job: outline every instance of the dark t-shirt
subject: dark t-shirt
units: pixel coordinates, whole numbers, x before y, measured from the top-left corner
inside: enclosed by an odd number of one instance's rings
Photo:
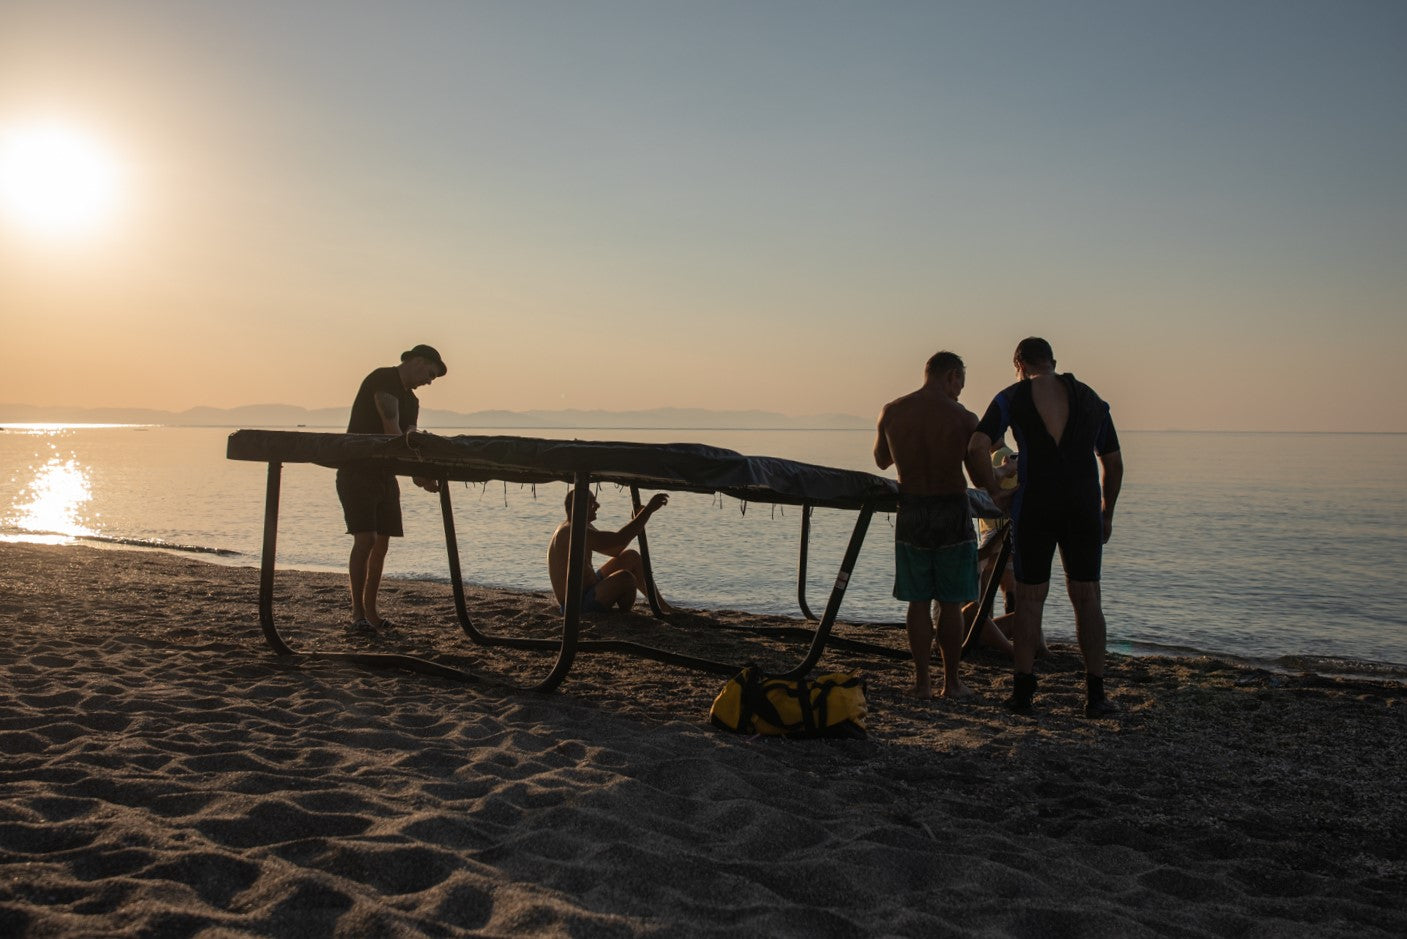
[[[1059,375],[1069,397],[1069,417],[1061,440],[1058,444],[1047,430],[1034,404],[1030,380],[1023,380],[1006,388],[993,399],[976,430],[995,441],[1010,427],[1018,453],[1018,475],[1023,503],[1046,497],[1061,499],[1082,495],[1092,496],[1097,506],[1099,497],[1099,474],[1096,456],[1117,452],[1120,447],[1108,405],[1090,388],[1067,373]]]
[[[386,432],[374,397],[381,393],[390,394],[398,400],[400,425],[402,430],[418,424],[419,401],[416,395],[402,384],[397,367],[391,366],[374,370],[363,381],[353,402],[347,433],[382,434]]]

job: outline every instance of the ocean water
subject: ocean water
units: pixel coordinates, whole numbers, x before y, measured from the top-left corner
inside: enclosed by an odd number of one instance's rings
[[[1352,672],[1407,665],[1407,587],[1401,575],[1407,556],[1407,435],[1122,432],[1126,479],[1104,565],[1103,586],[1111,649],[1126,652],[1209,652],[1287,666]],[[0,539],[162,547],[218,563],[258,566],[266,467],[224,459],[228,428],[6,425],[0,435]],[[676,492],[647,529],[657,582],[669,601],[686,606],[796,615],[800,510]],[[457,533],[466,581],[545,592],[545,543],[562,516],[566,485],[454,484]],[[749,453],[869,471],[872,434],[862,431],[533,430],[492,432],[568,438],[707,443]],[[348,545],[330,470],[306,465],[284,467],[279,536],[279,567],[343,571]],[[891,598],[893,519],[876,514],[841,609],[841,619],[900,624],[904,607]],[[402,486],[407,536],[393,543],[387,576],[448,580],[438,498],[406,483]],[[813,612],[823,609],[853,525],[856,513],[817,509],[813,515],[806,595]],[[1047,604],[1046,634],[1057,642],[1074,640],[1073,617],[1057,584]],[[630,517],[629,492],[603,485],[597,527],[617,527]],[[441,427],[443,434],[475,432]]]

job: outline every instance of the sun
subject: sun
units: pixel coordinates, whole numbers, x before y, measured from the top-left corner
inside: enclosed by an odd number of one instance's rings
[[[74,125],[57,120],[47,119],[0,126],[0,215],[22,230],[43,237],[63,238],[94,233],[113,221],[123,194],[123,169],[114,154],[102,141]]]

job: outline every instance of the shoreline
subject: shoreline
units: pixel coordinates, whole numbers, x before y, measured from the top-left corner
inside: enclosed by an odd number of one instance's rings
[[[734,935],[742,928],[773,935],[1162,935],[1389,936],[1407,933],[1407,809],[1399,789],[1407,764],[1407,712],[1398,683],[1314,675],[1278,676],[1212,658],[1110,657],[1109,689],[1124,711],[1119,721],[1083,719],[1079,653],[1063,643],[1041,660],[1037,717],[1010,716],[999,704],[1010,681],[1008,664],[980,653],[963,666],[976,702],[916,702],[905,694],[912,663],[832,650],[820,665],[863,673],[871,711],[865,740],[795,741],[724,734],[706,720],[722,678],[609,653],[582,654],[558,693],[543,695],[273,654],[262,639],[255,605],[258,571],[159,552],[0,543],[0,625],[6,636],[0,739],[8,758],[0,773],[0,929],[7,934],[436,934]],[[280,625],[295,648],[423,653],[471,668],[531,676],[546,667],[533,653],[474,649],[459,634],[443,583],[388,581],[382,610],[401,625],[367,633],[344,625],[342,575],[282,572],[276,583]],[[718,628],[794,622],[727,611],[690,611],[668,626],[638,615],[598,617],[593,634],[774,661],[793,659],[796,648]],[[545,597],[467,587],[471,614],[497,630],[549,635],[559,616]],[[844,624],[842,635],[900,640],[892,631]]]
[[[1366,659],[1343,656],[1290,653],[1264,657],[1255,657],[1223,651],[1137,640],[1115,640],[1109,643],[1110,651],[1133,657],[1206,658],[1224,661],[1230,665],[1287,675],[1306,673],[1342,678],[1361,678],[1397,682],[1407,688],[1407,663]],[[34,533],[33,538],[63,538],[65,542],[40,541],[10,541],[0,538],[0,544],[40,544],[62,548],[89,547],[99,550],[154,552],[223,567],[234,567],[259,570],[259,560],[234,549],[155,543],[138,539],[98,535],[65,535],[57,533]],[[278,574],[342,574],[341,567],[326,566],[278,567]],[[511,586],[465,582],[466,588],[493,590],[526,596],[542,596],[542,592],[525,591]],[[448,585],[449,576],[420,577],[387,573],[386,581],[430,583]],[[796,615],[739,610],[737,614],[783,619],[804,627],[807,621]],[[855,621],[876,628],[903,631],[904,622],[864,619]]]

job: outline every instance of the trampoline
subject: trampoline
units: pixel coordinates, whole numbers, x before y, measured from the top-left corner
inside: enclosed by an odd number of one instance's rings
[[[906,651],[831,635],[873,513],[895,511],[900,499],[896,482],[876,475],[763,456],[749,456],[699,443],[656,444],[481,435],[442,436],[418,431],[404,436],[237,429],[228,439],[227,458],[268,464],[258,607],[265,640],[278,655],[340,659],[370,666],[394,666],[461,681],[488,682],[549,693],[562,683],[579,653],[617,652],[722,675],[733,675],[742,667],[631,641],[581,638],[581,599],[590,485],[605,482],[627,487],[638,510],[641,489],[719,494],[748,502],[801,506],[802,531],[798,564],[798,605],[814,627],[748,631],[804,639],[807,650],[784,677],[802,677],[815,667],[828,643],[906,658]],[[477,645],[533,650],[556,656],[544,675],[526,685],[496,674],[484,674],[419,657],[389,653],[295,651],[279,632],[274,613],[274,587],[282,465],[286,463],[311,463],[331,468],[354,467],[438,480],[450,579],[458,622],[465,635]],[[480,483],[499,480],[529,484],[563,482],[572,486],[573,511],[569,540],[569,572],[560,638],[509,636],[482,627],[471,619],[466,601],[449,482]],[[805,584],[811,513],[817,507],[855,511],[857,518],[821,617],[814,616],[807,601]],[[996,570],[982,590],[979,612],[964,644],[970,647],[991,609],[1010,544],[1004,544]],[[637,537],[646,576],[645,593],[653,613],[660,616],[646,533]],[[996,518],[1002,515],[984,492],[968,490],[974,516]]]

